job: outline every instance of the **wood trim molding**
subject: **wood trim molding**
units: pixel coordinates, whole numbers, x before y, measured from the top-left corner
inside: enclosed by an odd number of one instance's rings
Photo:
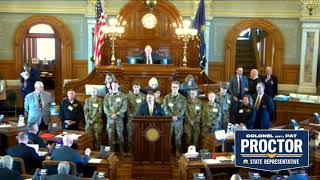
[[[236,44],[238,36],[242,31],[248,28],[261,28],[265,30],[273,38],[275,47],[274,48],[274,62],[273,69],[274,73],[278,75],[279,83],[283,82],[282,75],[282,70],[284,54],[284,40],[281,32],[278,27],[269,21],[261,18],[255,18],[251,19],[245,20],[233,26],[226,37],[227,37],[225,43],[225,79],[227,80],[231,78],[234,74],[235,68],[235,60]],[[271,64],[266,64],[267,66],[271,66]]]
[[[56,82],[62,82],[63,79],[70,79],[72,76],[72,37],[70,31],[66,25],[62,21],[57,18],[52,16],[42,15],[35,15],[37,16],[32,16],[27,19],[20,24],[16,30],[15,34],[14,45],[13,43],[15,66],[16,64],[15,73],[16,77],[19,77],[19,73],[20,73],[22,69],[22,65],[25,59],[23,52],[24,44],[24,39],[28,31],[33,25],[40,24],[47,24],[51,26],[55,32],[56,37],[61,47],[57,50],[61,52],[61,56],[57,57],[56,66]],[[57,102],[61,99],[62,87],[62,83],[58,83],[55,87],[55,98]]]

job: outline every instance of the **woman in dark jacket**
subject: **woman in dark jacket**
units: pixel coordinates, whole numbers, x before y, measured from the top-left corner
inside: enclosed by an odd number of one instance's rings
[[[247,129],[252,129],[254,125],[256,115],[256,111],[253,105],[253,101],[250,95],[244,95],[242,99],[242,103],[241,104],[238,108],[236,116],[236,121],[235,123],[239,124],[242,126],[246,125]]]

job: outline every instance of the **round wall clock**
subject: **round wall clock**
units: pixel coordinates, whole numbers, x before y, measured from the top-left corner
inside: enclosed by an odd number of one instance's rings
[[[155,128],[150,128],[146,130],[145,135],[146,139],[149,141],[153,142],[157,141],[160,137],[160,132]]]
[[[143,16],[141,21],[142,21],[143,28],[144,27],[147,29],[152,29],[156,26],[157,22],[157,19],[154,14],[150,13],[148,13]]]

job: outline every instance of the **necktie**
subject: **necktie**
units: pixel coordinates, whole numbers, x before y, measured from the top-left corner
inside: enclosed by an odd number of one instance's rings
[[[149,56],[149,64],[154,64],[152,62],[152,58],[150,54]]]
[[[149,113],[151,117],[153,113],[153,108],[152,104],[149,104]]]
[[[147,58],[147,64],[150,64],[150,59],[148,55]]]
[[[255,107],[257,111],[258,111],[260,104],[260,102],[261,98],[259,94],[255,103]]]
[[[38,106],[41,110],[42,108],[42,104],[41,95],[39,93],[38,98]]]
[[[241,99],[242,97],[242,93],[243,95],[242,88],[242,81],[240,76],[237,78],[239,78],[238,89],[239,91],[239,95]]]

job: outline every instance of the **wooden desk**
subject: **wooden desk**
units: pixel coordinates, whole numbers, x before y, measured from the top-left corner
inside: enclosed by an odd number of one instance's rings
[[[91,167],[95,167],[97,171],[104,172],[107,174],[107,178],[112,179],[116,179],[116,173],[117,167],[119,160],[114,153],[111,153],[107,159],[103,159],[100,163],[88,163],[88,166]],[[92,158],[96,158],[98,156],[99,152],[95,151],[92,151],[90,157]]]
[[[299,120],[312,119],[313,117],[313,113],[318,112],[320,111],[320,104],[311,103],[305,102],[301,102],[297,100],[290,100],[285,102],[279,101],[275,101],[276,109],[276,120],[277,121],[273,122],[273,126],[287,125],[288,124],[290,119],[295,119]]]
[[[1,127],[0,130],[0,136],[1,136],[0,140],[0,144],[4,145],[5,148],[11,147],[16,145],[17,143],[17,141],[16,136],[17,136],[19,132],[26,131],[27,128],[25,124],[25,126],[18,127],[17,125],[19,124],[16,122],[10,121],[7,123],[11,125],[11,127]]]
[[[63,132],[65,132],[80,135],[77,140],[74,140],[74,142],[79,150],[84,150],[87,148],[93,149],[93,139],[91,135],[83,131],[68,130],[64,130]],[[59,132],[54,133],[50,133],[54,136],[50,137],[45,137],[41,136],[45,133],[49,133],[47,132],[40,132],[39,135],[45,141],[62,141],[62,137],[58,137],[56,136],[62,133],[62,131]]]
[[[193,178],[193,173],[200,173],[201,171],[201,169],[205,168],[205,163],[200,160],[191,161],[183,154],[179,160],[179,170],[180,180],[192,180]],[[225,163],[211,164],[207,164],[208,168],[219,169],[225,169],[236,170],[237,168],[235,166],[233,161],[229,161]],[[224,156],[231,159],[231,153],[216,153],[217,157],[222,156]]]

